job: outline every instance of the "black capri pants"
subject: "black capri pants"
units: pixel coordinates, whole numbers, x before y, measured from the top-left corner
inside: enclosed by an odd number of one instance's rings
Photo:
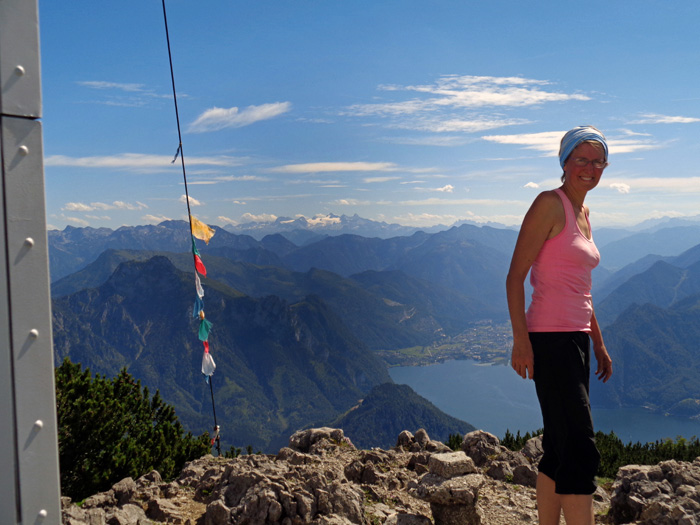
[[[595,477],[600,461],[600,455],[595,444],[589,397],[590,364],[589,337],[586,332],[531,332],[529,336],[534,351],[534,380],[542,414],[544,427],[543,442],[544,454],[539,464],[538,470],[555,481],[555,493],[560,494],[591,494],[596,491]]]

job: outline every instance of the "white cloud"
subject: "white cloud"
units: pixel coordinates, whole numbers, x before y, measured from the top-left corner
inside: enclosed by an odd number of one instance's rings
[[[473,119],[442,119],[439,117],[426,117],[411,121],[396,124],[389,126],[401,129],[412,129],[422,131],[428,131],[437,133],[456,132],[474,133],[507,126],[528,124],[530,121],[523,119],[510,119],[478,117]]]
[[[386,182],[399,179],[399,177],[385,176],[387,177],[367,177],[363,179],[362,179],[364,183],[379,183]]]
[[[241,222],[260,222],[264,223],[277,221],[278,216],[271,214],[259,214],[257,215],[249,213],[244,213],[246,214],[241,215]]]
[[[292,164],[273,168],[269,171],[284,173],[310,173],[333,172],[353,172],[376,171],[395,171],[397,168],[394,163],[380,162],[370,163],[372,162],[320,162],[316,163]]]
[[[628,122],[631,124],[683,124],[700,122],[700,118],[693,117],[671,116],[656,114],[643,114],[641,119]]]
[[[188,126],[188,131],[195,133],[218,131],[227,128],[237,128],[246,126],[259,121],[271,119],[288,112],[291,110],[291,102],[276,102],[256,106],[252,105],[240,111],[238,107],[224,108],[215,107],[205,111],[193,122]]]
[[[530,188],[537,189],[540,187],[539,184],[538,184],[534,182],[528,182],[522,187],[526,188]]]
[[[190,195],[189,198],[189,202],[190,206],[201,206],[202,202],[194,198]],[[180,199],[179,197],[179,202],[183,203],[183,204],[187,202],[188,197],[185,195],[181,195]]]
[[[142,220],[149,224],[157,224],[162,222],[165,221],[172,220],[168,217],[162,215],[160,216],[148,214],[141,217]]]
[[[622,183],[610,183],[609,187],[618,191],[619,193],[626,194],[630,192],[630,187],[628,184]]]
[[[501,77],[444,75],[432,84],[409,86],[388,85],[380,86],[382,90],[396,92],[412,92],[427,96],[427,98],[416,98],[406,101],[375,104],[360,104],[349,107],[349,113],[356,116],[381,115],[385,116],[408,115],[445,108],[519,107],[554,102],[574,100],[587,101],[590,97],[580,94],[571,94],[549,91],[543,88],[550,82],[519,77]]]
[[[94,211],[95,208],[83,203],[78,203],[70,202],[66,203],[62,209],[64,211],[78,211],[85,212]]]
[[[629,188],[629,192],[633,192],[637,193],[646,191],[651,192],[690,194],[696,194],[700,193],[700,177],[635,177],[628,179],[618,178],[612,179],[607,181],[609,186],[620,191],[620,188]]]
[[[454,191],[454,187],[452,185],[448,184],[440,188],[436,188],[435,191],[448,193],[452,193]]]
[[[80,81],[76,84],[95,89],[115,89],[128,92],[141,92],[145,90],[143,84],[129,83],[120,83],[104,81]]]
[[[236,220],[223,216],[218,216],[217,219],[220,223],[225,224],[230,224],[236,226],[234,225],[240,224]]]
[[[339,199],[335,201],[334,200],[334,204],[342,206],[351,206],[368,205],[372,203],[369,201],[363,201],[356,199]]]
[[[115,201],[112,203],[93,202],[89,204],[71,202],[67,203],[62,209],[65,211],[76,211],[87,212],[97,210],[114,210],[116,209],[133,211],[137,210],[148,209],[147,205],[138,201],[134,204],[121,201]]]
[[[63,220],[77,225],[83,227],[89,226],[89,222],[83,219],[75,217],[63,216]]]
[[[559,150],[561,139],[567,131],[553,131],[549,132],[544,132],[524,134],[502,135],[489,135],[481,137],[485,140],[501,144],[506,144],[519,145],[529,149],[536,150],[541,152],[548,156],[557,156]],[[608,138],[607,143],[611,155],[660,148],[659,144],[654,142],[650,139],[614,138]]]
[[[481,137],[485,140],[501,144],[518,145],[523,146],[528,149],[531,149],[543,152],[549,155],[557,155],[560,142],[566,131],[554,131],[552,132],[545,132],[521,134],[503,135],[490,135]]]
[[[56,155],[45,157],[45,166],[56,167],[74,167],[100,169],[129,169],[140,170],[163,169],[172,169],[173,156],[140,154],[134,153],[126,153],[110,156],[72,157],[61,155]],[[214,157],[187,157],[187,165],[194,166],[200,165],[217,166],[233,166],[239,164],[238,160],[232,157],[222,156]]]
[[[188,185],[211,185],[223,183],[228,182],[264,182],[269,180],[269,178],[252,175],[248,175],[236,176],[230,175],[228,176],[224,176],[214,177],[210,179],[204,180],[200,180],[188,181]]]

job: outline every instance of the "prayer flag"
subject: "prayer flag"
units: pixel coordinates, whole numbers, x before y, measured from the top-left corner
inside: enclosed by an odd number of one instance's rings
[[[202,319],[199,329],[199,333],[198,335],[200,340],[204,342],[208,340],[209,333],[212,327],[212,323],[206,319]]]
[[[191,227],[192,235],[200,240],[204,240],[207,245],[213,236],[216,231],[204,223],[194,217],[195,216],[190,215]]]
[[[208,350],[208,344],[206,341],[204,342],[205,348],[202,360],[202,373],[206,376],[210,376],[214,373],[216,366],[214,361],[211,355]]]
[[[194,255],[194,262],[197,272],[203,276],[206,277],[206,269],[199,255]]]
[[[203,311],[203,307],[204,307],[203,301],[200,297],[196,297],[193,309],[193,317],[196,318],[200,316],[200,312]]]
[[[196,291],[199,298],[203,300],[204,294],[204,289],[203,289],[199,275],[196,271],[195,273]]]

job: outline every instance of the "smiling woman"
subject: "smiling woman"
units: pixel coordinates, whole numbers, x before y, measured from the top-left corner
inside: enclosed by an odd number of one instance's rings
[[[603,133],[591,126],[581,126],[568,131],[561,140],[559,159],[564,172],[562,187],[539,194],[524,218],[512,259],[506,285],[513,334],[512,367],[523,378],[534,379],[544,427],[543,445],[544,455],[540,463],[537,485],[538,509],[541,525],[558,525],[562,509],[568,524],[594,525],[592,494],[600,456],[595,444],[589,397],[590,356],[589,347],[592,339],[598,366],[596,372],[600,380],[607,381],[612,373],[612,365],[593,308],[591,296],[591,272],[599,263],[600,255],[593,241],[587,208],[583,203],[587,193],[598,185],[607,161],[608,146]],[[529,272],[533,289],[532,302],[525,312],[524,279]]]

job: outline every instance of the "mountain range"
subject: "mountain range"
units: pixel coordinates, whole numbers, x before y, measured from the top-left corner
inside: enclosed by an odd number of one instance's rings
[[[504,282],[517,234],[513,229],[465,224],[433,232],[407,230],[405,235],[367,237],[338,230],[332,235],[304,229],[288,230],[288,221],[282,227],[259,238],[218,228],[209,245],[197,243],[211,277],[203,279],[207,318],[215,324],[210,340],[218,368],[212,379],[220,421],[233,422],[233,428],[224,427],[224,443],[274,450],[294,430],[310,424],[338,421],[350,428],[376,420],[374,438],[397,435],[389,423],[397,419],[403,428],[415,428],[420,422],[409,418],[419,412],[437,436],[446,428],[464,428],[469,423],[453,421],[400,388],[380,386],[390,382],[385,366],[373,351],[426,345],[465,330],[481,320],[507,320]],[[213,422],[208,387],[199,371],[203,348],[196,338],[196,320],[191,318],[194,284],[189,228],[184,221],[168,221],[155,226],[122,227],[117,230],[70,227],[49,233],[56,363],[67,356],[100,374],[115,375],[122,366],[152,389],[158,389],[190,429],[209,429]],[[596,269],[594,295],[595,309],[616,367],[613,379],[594,397],[605,406],[643,406],[685,416],[700,415],[700,352],[694,343],[700,320],[695,313],[700,299],[700,231],[694,223],[665,226],[656,222],[649,230],[595,230],[604,265],[611,257],[614,264]]]

